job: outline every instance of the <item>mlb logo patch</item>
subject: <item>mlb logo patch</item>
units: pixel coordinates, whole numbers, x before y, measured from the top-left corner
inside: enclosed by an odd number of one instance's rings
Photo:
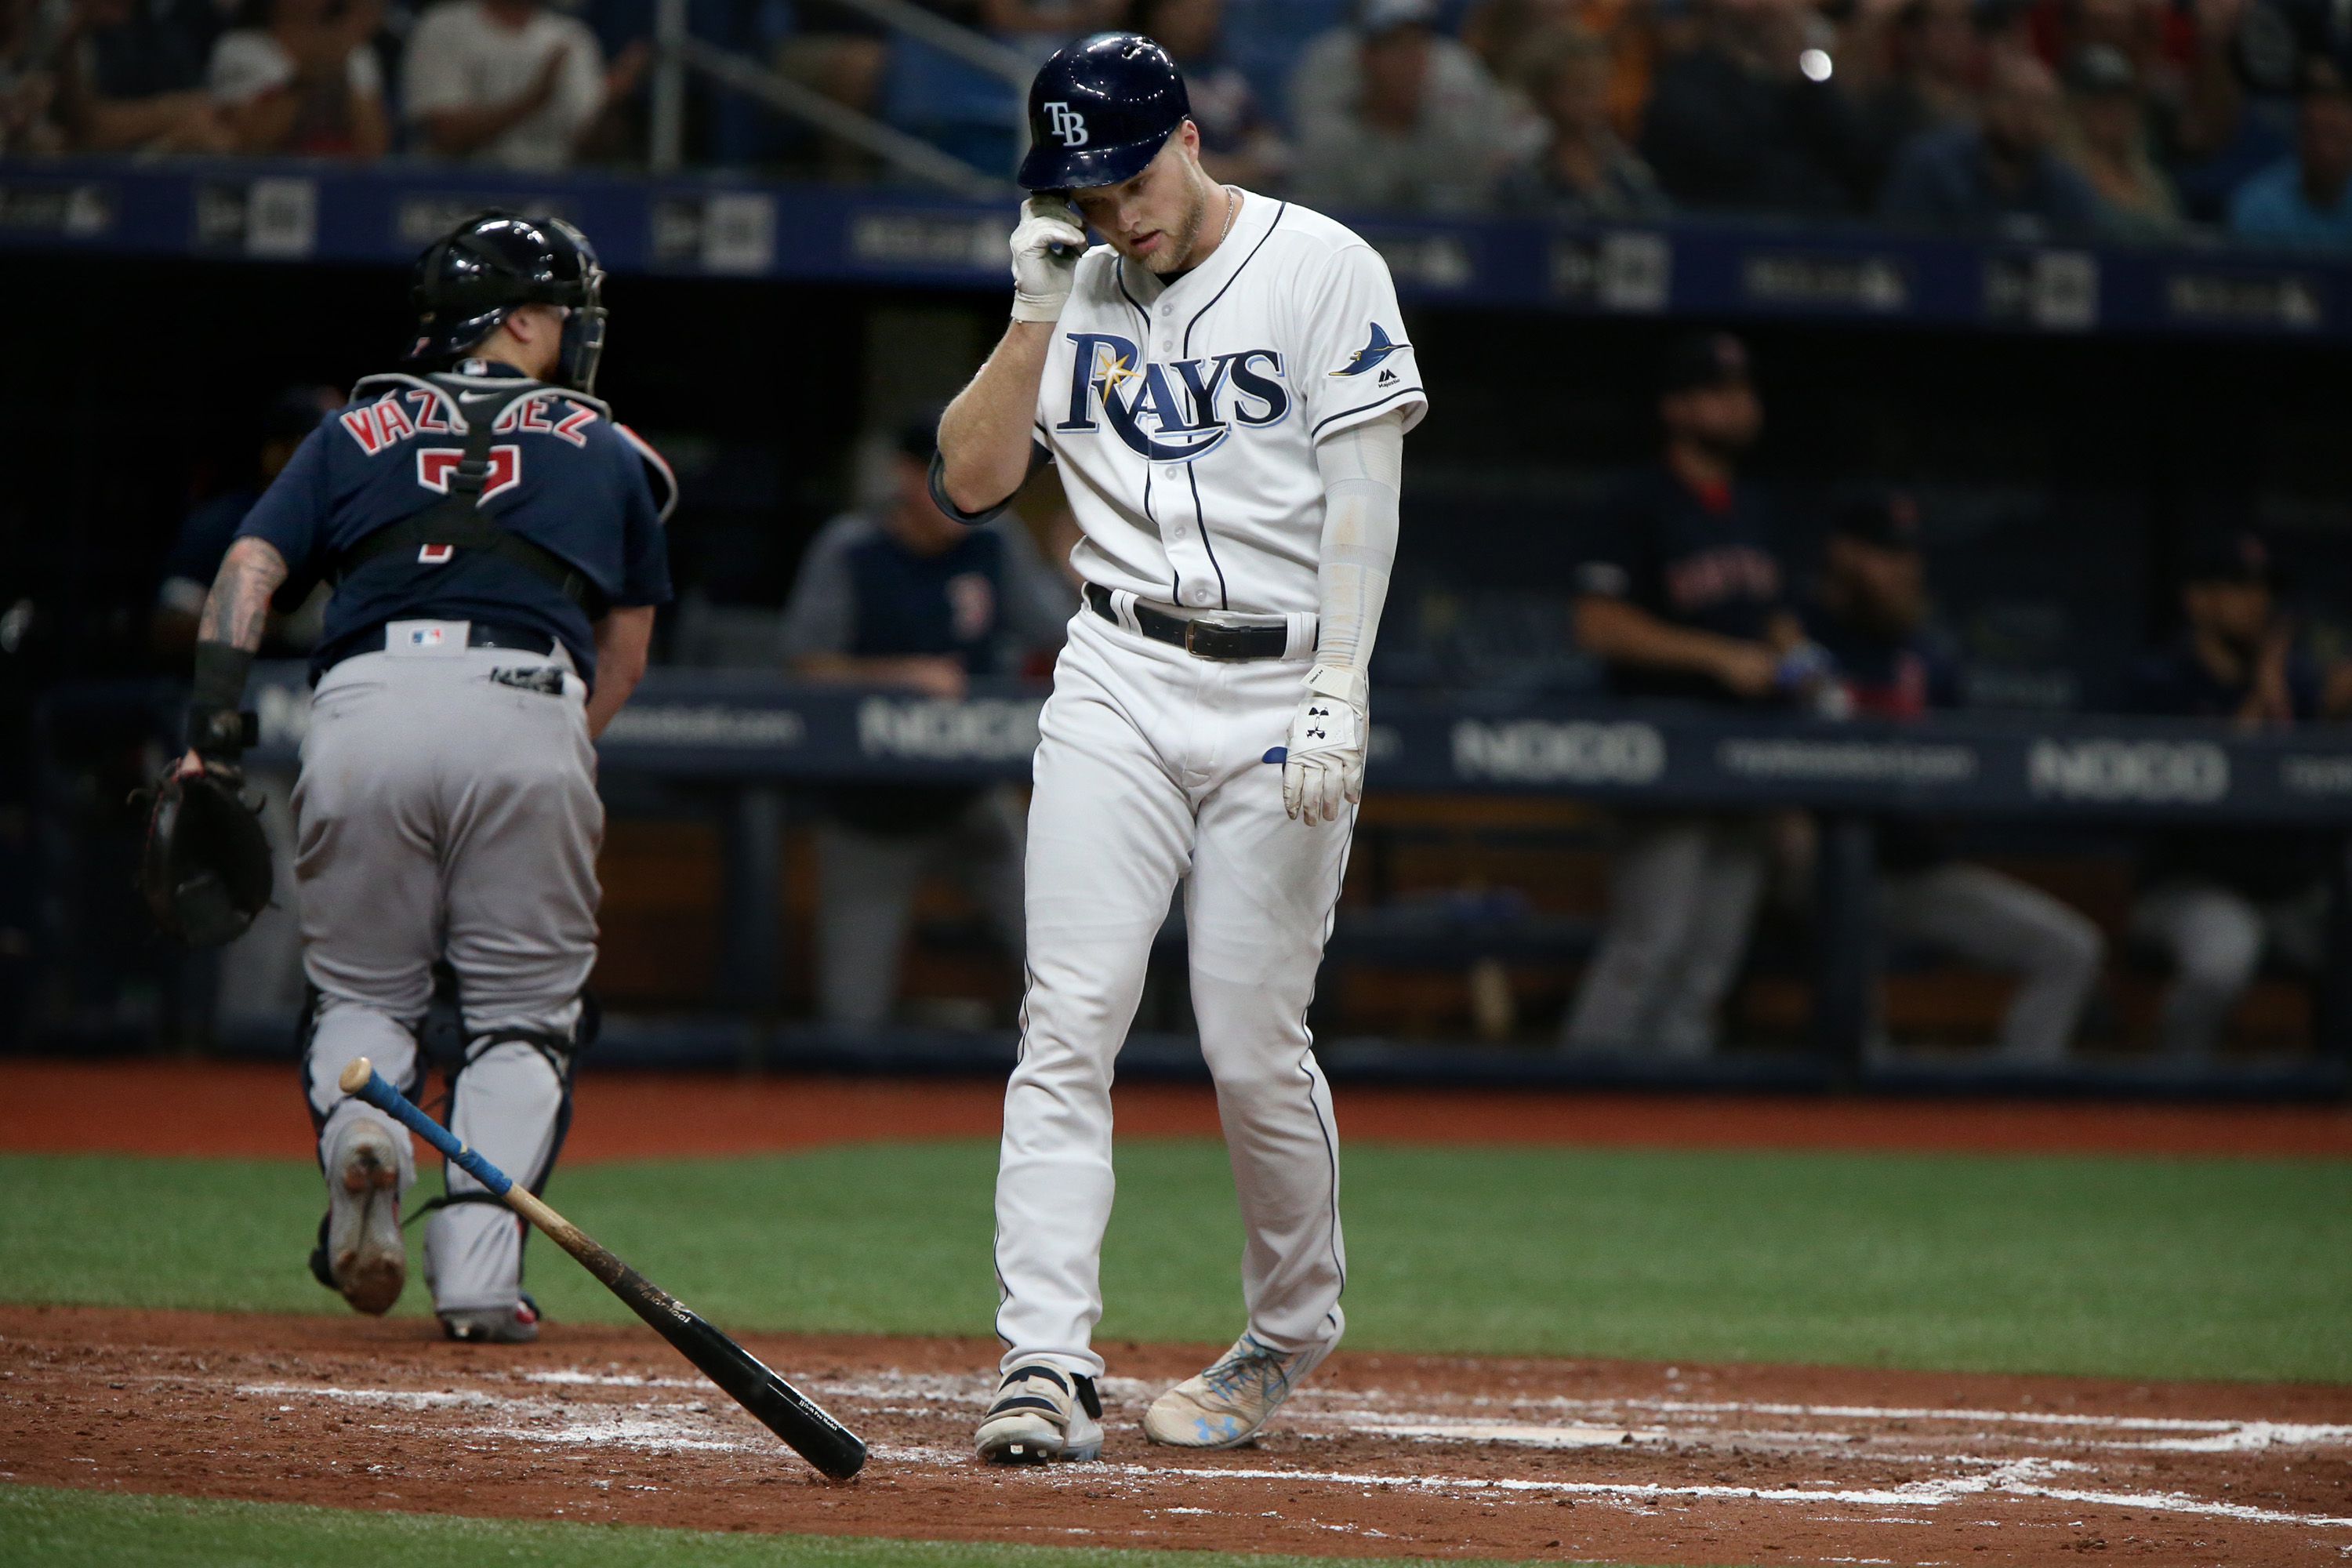
[[[454,555],[454,545],[446,543],[426,543],[420,547],[417,559],[420,564],[436,565],[447,563]]]
[[[446,638],[446,628],[440,625],[410,628],[408,635],[409,646],[417,648],[437,647],[444,645]]]

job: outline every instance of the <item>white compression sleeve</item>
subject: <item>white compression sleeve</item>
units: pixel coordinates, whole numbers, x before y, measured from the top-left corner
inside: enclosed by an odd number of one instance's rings
[[[1398,547],[1404,416],[1400,412],[1349,427],[1318,441],[1316,450],[1327,500],[1318,566],[1319,630],[1315,663],[1318,669],[1353,672],[1349,696],[1360,705],[1365,696],[1369,666]]]

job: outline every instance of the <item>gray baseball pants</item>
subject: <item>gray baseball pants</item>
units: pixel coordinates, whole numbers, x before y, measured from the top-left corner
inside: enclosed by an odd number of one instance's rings
[[[2267,904],[2215,883],[2178,879],[2159,884],[2141,898],[2131,914],[2134,937],[2166,952],[2176,973],[2161,1015],[2158,1040],[2165,1053],[2189,1058],[2211,1055],[2219,1047],[2231,1012],[2256,974],[2266,948],[2273,948],[2296,966],[2317,972],[2326,957],[2327,903],[2324,891]]]
[[[1629,818],[1620,826],[1621,840],[1612,860],[1607,927],[1564,1026],[1563,1045],[1571,1049],[1638,1049],[1664,1056],[1695,1058],[1711,1053],[1716,1042],[1717,1008],[1738,973],[1769,868],[1769,842],[1765,820],[1749,815]]]
[[[571,1040],[595,953],[598,889],[594,870],[604,822],[584,716],[585,688],[560,647],[554,658],[464,646],[461,634],[426,653],[367,653],[336,664],[316,688],[295,796],[297,878],[306,974],[318,997],[305,1073],[324,1163],[346,1123],[358,1117],[382,1122],[400,1151],[403,1193],[416,1176],[408,1133],[379,1111],[341,1095],[336,1079],[351,1059],[364,1055],[394,1084],[422,1081],[415,1035],[432,997],[434,963],[445,957],[457,973],[467,1058],[455,1078],[450,1130],[520,1184],[542,1183],[552,1160],[568,1092],[569,1052],[498,1037],[511,1030],[562,1043]],[[470,1202],[435,1211],[425,1229],[425,1271],[439,1311],[511,1307],[520,1291],[522,1222],[500,1205]],[[564,669],[560,695],[499,683],[492,673],[556,665]],[[464,1172],[448,1170],[451,1194],[482,1191]]]
[[[1985,866],[1952,862],[1911,874],[1887,876],[1882,879],[1880,910],[1890,937],[1933,945],[1973,963],[2019,976],[2020,983],[2004,1016],[1999,1042],[2002,1054],[2017,1060],[2048,1062],[2063,1058],[2105,962],[2105,939],[2093,921],[2048,894]]]
[[[817,829],[816,847],[821,896],[817,983],[820,1014],[827,1024],[846,1028],[875,1028],[888,1022],[897,998],[903,950],[914,900],[922,879],[938,871],[952,872],[981,909],[992,930],[1020,963],[1024,932],[1022,867],[1024,842],[1020,804],[1011,789],[992,789],[977,795],[957,816],[936,827],[900,834],[874,833],[830,820]]]

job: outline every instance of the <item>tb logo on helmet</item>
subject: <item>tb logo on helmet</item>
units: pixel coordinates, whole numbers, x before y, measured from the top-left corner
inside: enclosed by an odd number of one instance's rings
[[[1066,148],[1075,148],[1087,144],[1089,135],[1084,115],[1076,111],[1066,101],[1052,101],[1044,105],[1049,117],[1051,132]]]

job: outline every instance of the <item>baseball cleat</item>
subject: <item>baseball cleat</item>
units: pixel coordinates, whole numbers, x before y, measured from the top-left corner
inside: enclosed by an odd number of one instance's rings
[[[1018,1366],[1005,1375],[997,1396],[977,1431],[976,1452],[982,1461],[1003,1463],[1044,1463],[1051,1461],[1089,1461],[1099,1458],[1102,1445],[1101,1409],[1093,1381],[1040,1362]]]
[[[511,1344],[533,1342],[539,1335],[539,1317],[533,1300],[525,1294],[511,1307],[449,1310],[437,1313],[446,1337],[455,1342]]]
[[[354,1119],[340,1136],[327,1172],[330,1205],[321,1239],[326,1279],[356,1310],[381,1316],[395,1303],[404,1285],[406,1261],[404,1241],[399,1225],[399,1159],[390,1134],[378,1122]]]
[[[1331,1344],[1287,1353],[1273,1350],[1246,1333],[1222,1357],[1206,1370],[1164,1392],[1149,1406],[1144,1422],[1145,1434],[1153,1441],[1172,1446],[1213,1449],[1233,1448],[1250,1442],[1276,1411],[1328,1355]]]

